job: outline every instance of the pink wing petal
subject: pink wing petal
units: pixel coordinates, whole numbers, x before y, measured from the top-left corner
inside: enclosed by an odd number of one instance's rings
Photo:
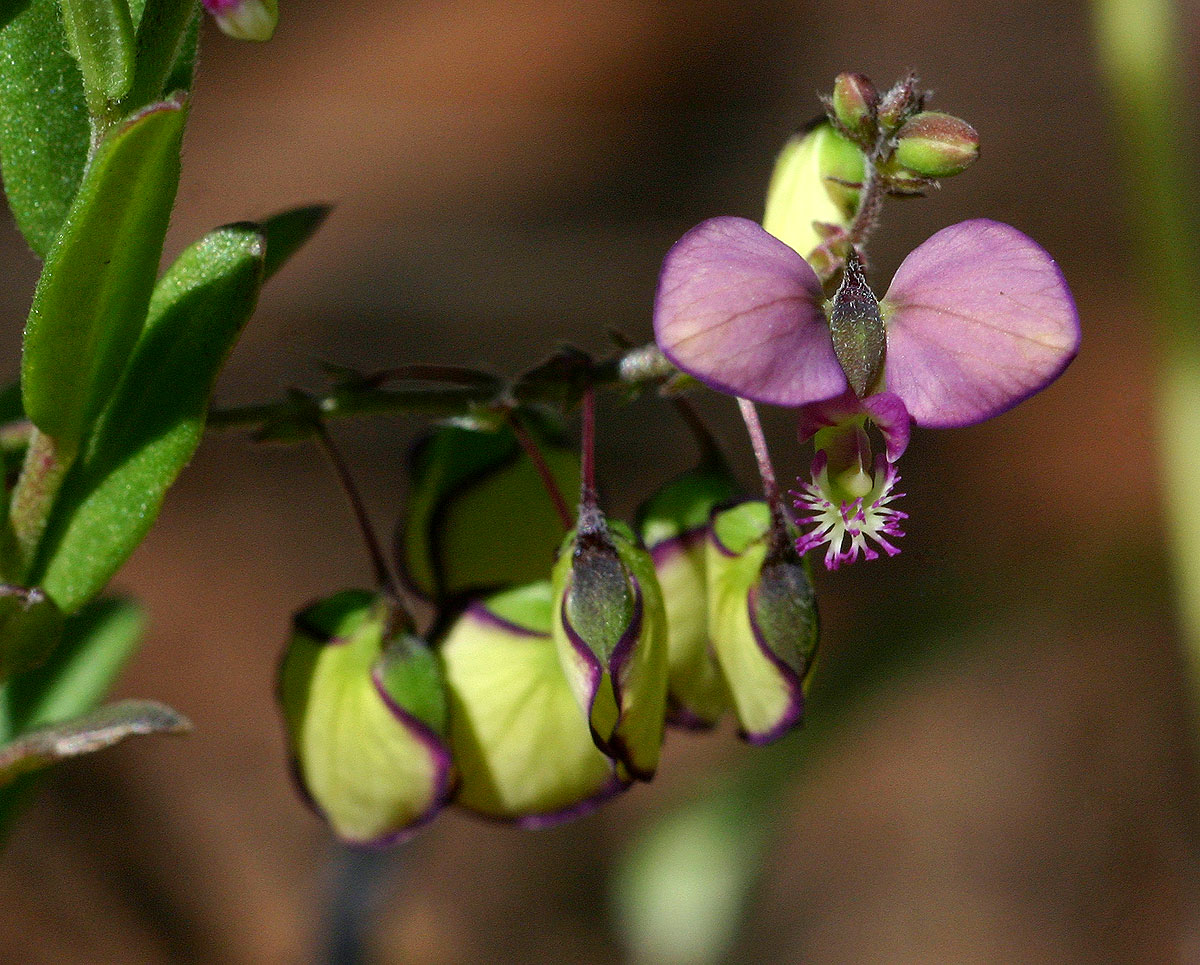
[[[684,235],[668,252],[662,268],[655,300],[654,327],[658,346],[675,365],[716,390],[765,403],[795,407],[839,394],[848,386],[836,357],[822,305],[823,291],[814,271],[797,253],[750,220],[725,216],[704,222]]]
[[[1075,356],[1080,340],[1079,320],[1073,299],[1057,264],[1039,245],[1013,227],[981,218],[944,228],[914,250],[902,263],[882,304],[887,328],[886,389],[900,396],[917,425],[946,428],[973,424],[1005,411],[1051,383]]]

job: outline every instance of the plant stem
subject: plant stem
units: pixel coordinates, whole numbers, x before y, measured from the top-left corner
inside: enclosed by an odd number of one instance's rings
[[[770,511],[773,535],[777,538],[782,535],[786,535],[786,521],[781,494],[763,431],[753,402],[742,398],[738,398],[739,407],[747,428],[763,485],[764,495]]]
[[[12,495],[10,511],[15,558],[7,562],[5,577],[22,583],[27,577],[46,527],[55,498],[75,458],[75,451],[61,448],[53,438],[32,427],[22,470]]]
[[[575,519],[553,475],[541,449],[528,430],[519,416],[515,413],[510,413],[509,422],[518,442],[537,472],[541,481],[563,524],[565,530],[569,530],[575,525]]]
[[[584,390],[582,401],[581,456],[581,470],[582,484],[581,503],[587,506],[595,505],[598,500],[595,477],[595,388],[589,387]]]

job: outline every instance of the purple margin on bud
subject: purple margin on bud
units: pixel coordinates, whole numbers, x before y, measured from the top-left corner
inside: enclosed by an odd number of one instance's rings
[[[775,741],[803,720],[804,708],[803,678],[794,668],[776,654],[764,638],[755,618],[755,604],[757,597],[757,585],[752,587],[747,597],[749,623],[756,642],[766,658],[778,671],[786,684],[789,694],[789,701],[786,711],[776,724],[767,731],[756,733],[739,730],[739,736],[753,745],[765,745]]]
[[[656,567],[677,555],[682,554],[694,548],[697,543],[701,543],[705,540],[707,533],[707,527],[696,527],[674,536],[666,538],[658,542],[648,550],[653,563]]]

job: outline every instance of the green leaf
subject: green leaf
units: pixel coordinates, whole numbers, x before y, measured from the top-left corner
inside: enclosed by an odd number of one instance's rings
[[[52,765],[60,761],[105,749],[131,736],[158,733],[176,733],[190,730],[190,722],[175,710],[161,703],[145,700],[125,700],[98,709],[71,721],[31,731],[0,748],[0,789],[20,776]]]
[[[313,205],[287,210],[265,220],[262,226],[267,238],[267,251],[264,278],[270,278],[302,247],[321,226],[332,209],[326,205]]]
[[[195,0],[153,0],[141,11],[133,10],[137,24],[136,43],[136,65],[132,83],[122,102],[123,111],[128,113],[177,90],[190,90],[198,35],[197,30],[200,4]]]
[[[0,0],[0,29],[6,27],[15,17],[19,15],[27,9],[29,5],[29,0]]]
[[[123,378],[86,447],[64,483],[35,560],[33,583],[42,587],[69,613],[98,593],[141,540],[159,512],[166,491],[190,459],[202,437],[208,401],[220,367],[254,309],[261,284],[265,240],[256,225],[240,224],[218,229],[184,252],[155,288],[146,326]]]
[[[101,116],[106,112],[109,102],[119,101],[128,91],[133,81],[135,61],[134,30],[127,0],[60,0],[64,27],[69,47],[76,58],[83,77],[85,97],[92,115]]]
[[[34,252],[44,259],[56,238],[78,188],[89,147],[89,123],[79,69],[66,47],[57,0],[31,0],[28,7],[0,31],[0,151],[5,193],[19,229]]]
[[[39,589],[23,590],[7,587],[0,594],[0,682],[16,674],[35,668],[43,663],[60,641],[63,629],[63,614],[56,604]]]
[[[136,116],[111,133],[92,160],[59,237],[49,253],[35,293],[26,332],[21,374],[25,409],[33,423],[66,451],[79,444],[118,381],[143,326],[178,181],[180,144],[186,112],[181,100],[162,102]]]

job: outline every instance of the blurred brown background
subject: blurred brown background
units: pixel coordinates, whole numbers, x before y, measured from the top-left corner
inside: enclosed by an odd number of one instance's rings
[[[213,225],[318,200],[338,205],[326,227],[270,287],[218,390],[220,404],[274,398],[289,384],[317,385],[314,358],[367,366],[444,360],[513,371],[565,340],[602,352],[609,326],[645,340],[660,257],[684,229],[716,213],[758,217],[774,153],[841,69],[860,69],[886,85],[911,67],[938,93],[933,105],[969,119],[983,136],[983,160],[928,201],[892,204],[872,248],[879,291],[904,254],[939,226],[981,215],[1016,224],[1055,254],[1076,293],[1086,328],[1083,353],[1057,385],[991,425],[916,436],[903,464],[910,522],[901,557],[820,577],[827,663],[835,669],[869,657],[884,669],[807,743],[754,909],[731,961],[824,963],[1197,962],[1194,801],[1155,470],[1150,319],[1129,266],[1104,98],[1091,59],[1087,5],[1077,0],[752,0],[605,0],[361,0],[337,5],[285,0],[277,38],[260,48],[207,32],[170,254]],[[191,738],[138,741],[58,771],[13,838],[0,870],[0,960],[16,962],[307,962],[319,958],[328,893],[345,859],[290,789],[272,694],[274,668],[291,611],[318,594],[369,581],[369,570],[340,495],[312,450],[258,447],[236,435],[211,438],[169,498],[160,523],[117,581],[150,607],[150,635],[118,692],[166,700],[195,720]],[[660,778],[597,815],[558,830],[527,834],[448,811],[388,868],[369,947],[380,963],[621,962],[624,955],[604,896],[614,856],[638,827],[756,753],[725,731],[709,737],[671,736]],[[618,511],[690,460],[690,446],[669,413],[651,403],[601,413],[602,469]],[[339,428],[381,526],[391,526],[403,498],[402,462],[415,422],[400,420]],[[20,331],[38,266],[10,227],[0,237],[6,374],[15,373]],[[789,476],[805,468],[784,413],[769,414],[777,461]],[[741,433],[726,399],[705,406],[752,479]],[[1196,7],[1188,6],[1184,47],[1194,63]]]

